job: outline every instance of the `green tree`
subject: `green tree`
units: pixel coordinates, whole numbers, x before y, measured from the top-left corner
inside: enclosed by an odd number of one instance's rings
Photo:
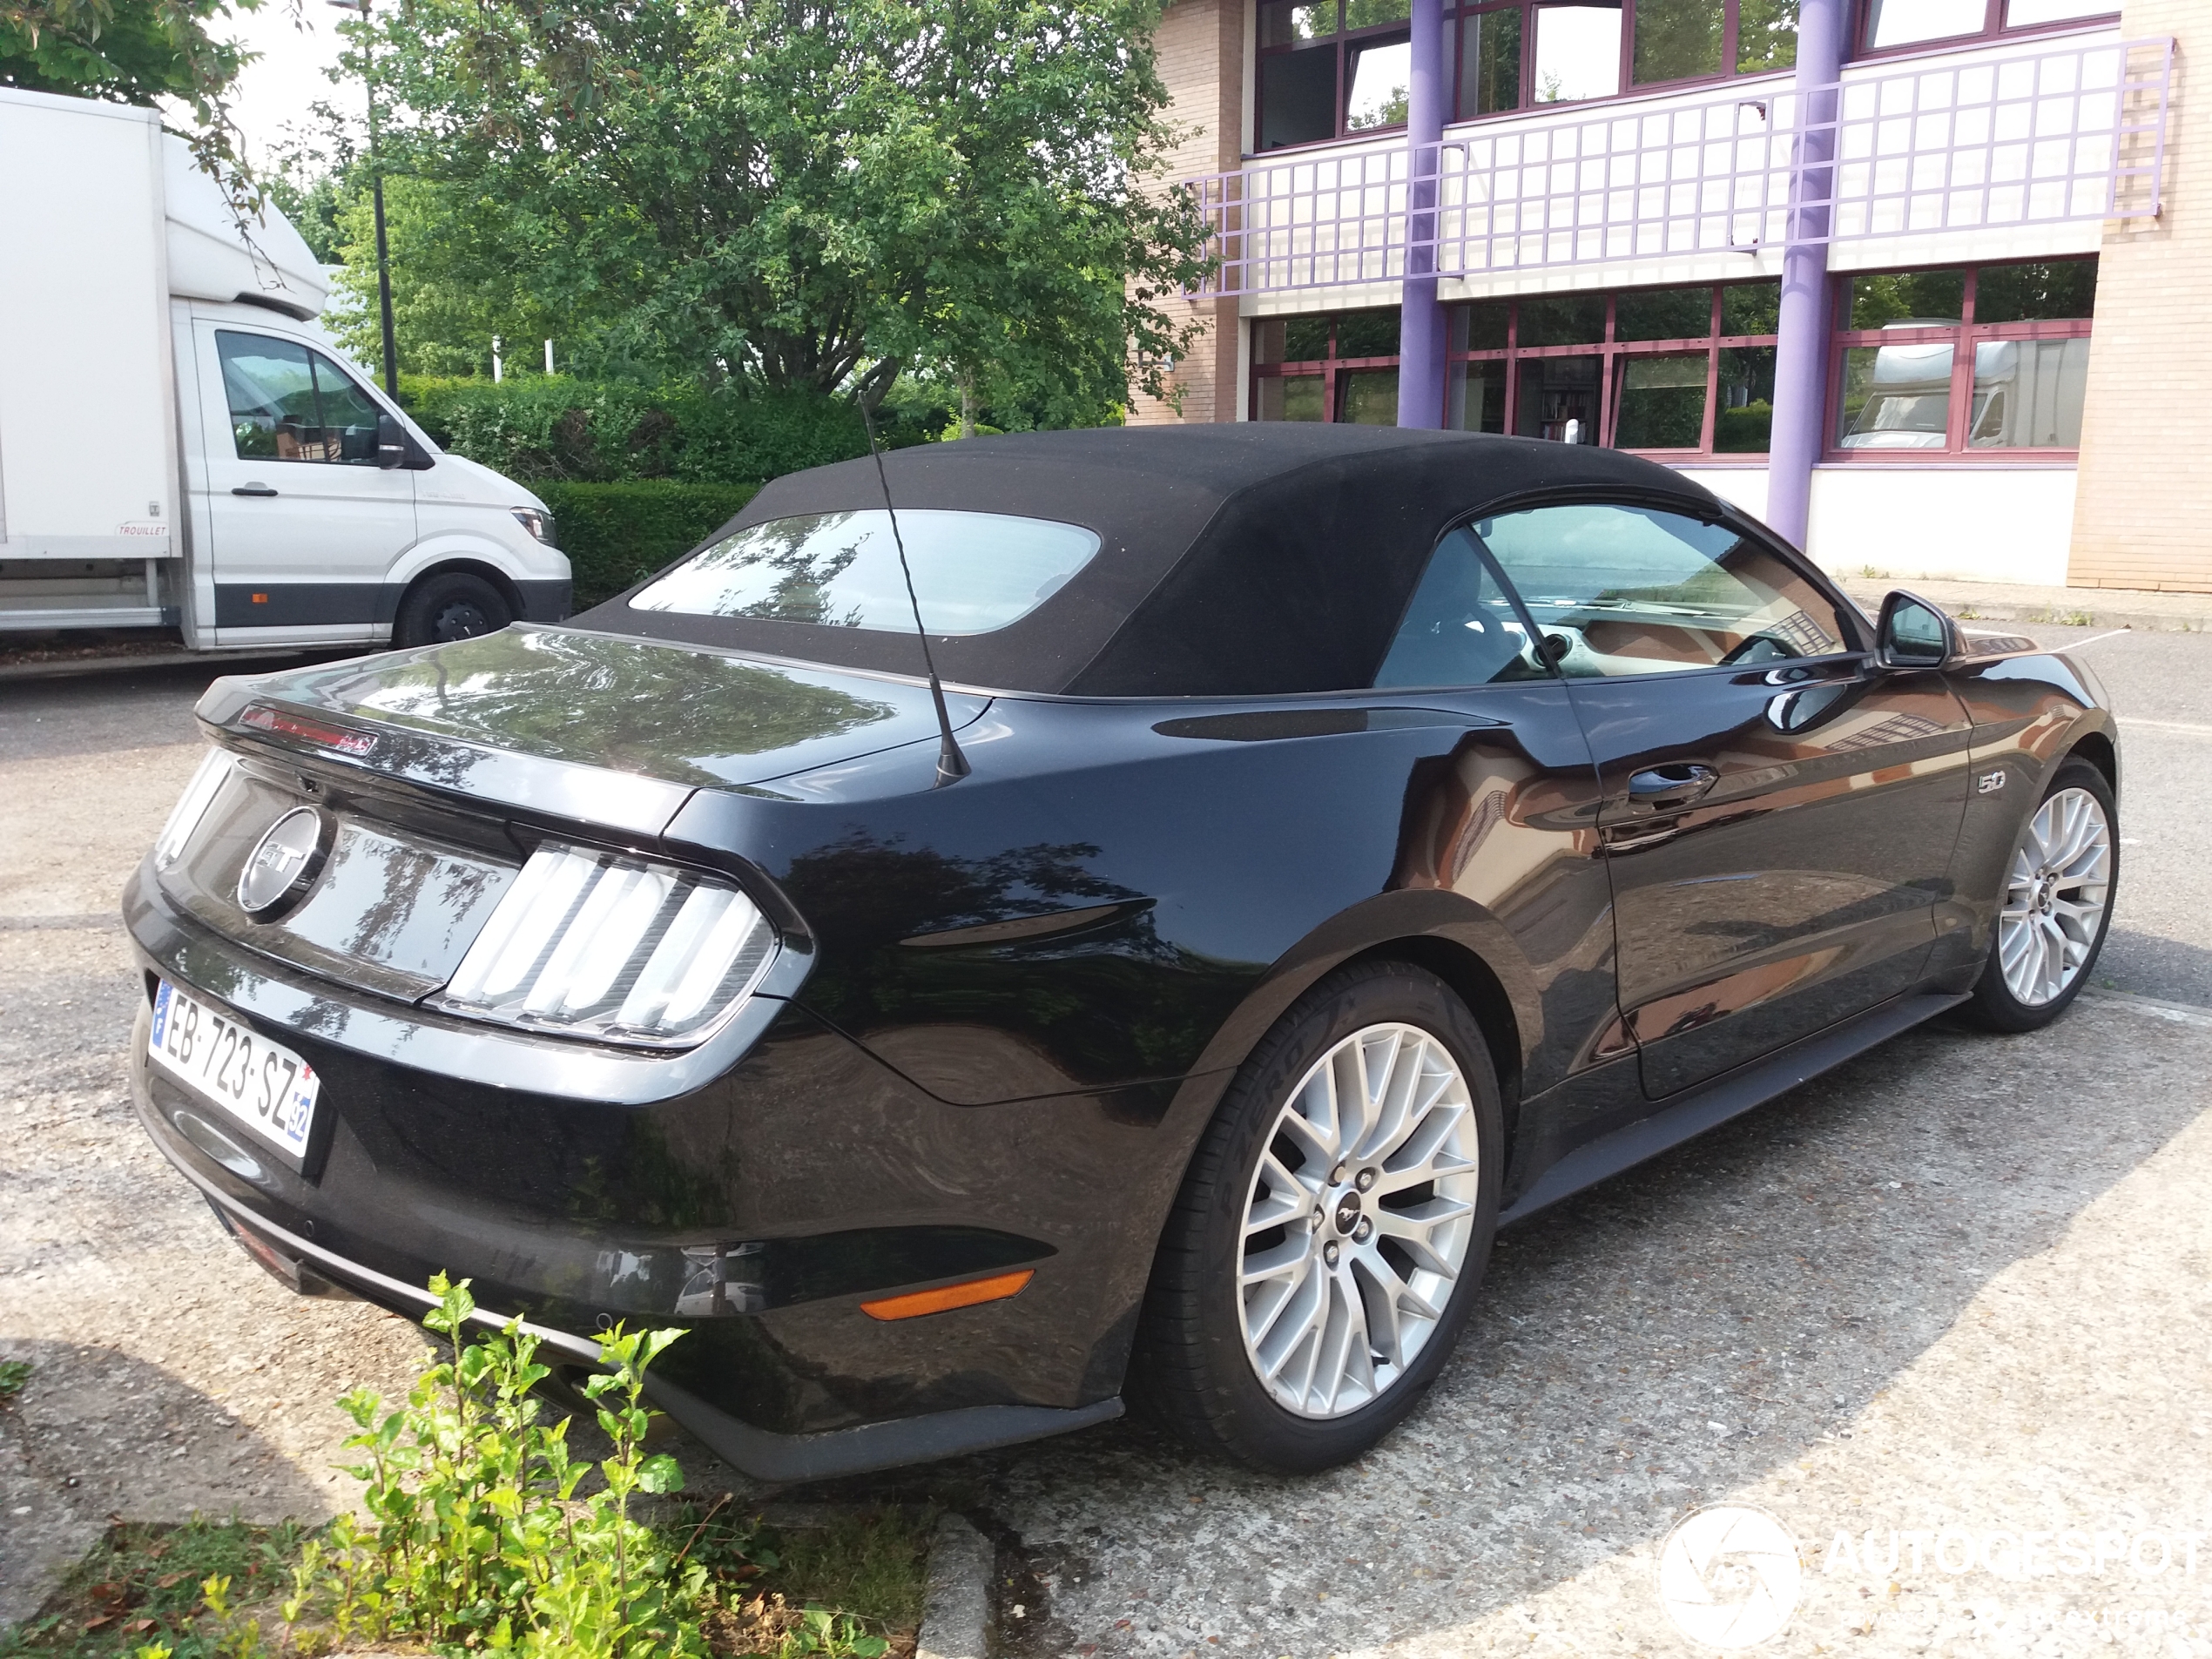
[[[674,0],[582,0],[561,7],[480,5],[476,0],[411,0],[378,20],[369,71],[395,118],[387,129],[388,165],[435,187],[439,274],[456,292],[512,294],[564,320],[584,316],[607,351],[780,389],[854,392],[873,403],[907,365],[930,363],[981,385],[1013,381],[1069,409],[1123,402],[1131,366],[1174,355],[1184,334],[1158,305],[1201,271],[1199,226],[1157,174],[1166,99],[1149,44],[1160,0],[741,0],[705,8]]]
[[[161,98],[182,99],[204,125],[217,121],[223,96],[248,56],[235,45],[211,37],[206,25],[227,10],[225,0],[0,0],[0,85],[152,106]],[[257,10],[261,0],[237,0],[241,10]]]

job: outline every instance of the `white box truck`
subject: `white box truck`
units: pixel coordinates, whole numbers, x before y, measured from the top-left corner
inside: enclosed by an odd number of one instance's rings
[[[273,210],[244,237],[221,191],[150,110],[0,89],[0,631],[173,626],[195,651],[428,643],[567,614],[570,572],[543,501],[488,468],[441,450],[314,325],[327,296],[322,271],[293,227]]]

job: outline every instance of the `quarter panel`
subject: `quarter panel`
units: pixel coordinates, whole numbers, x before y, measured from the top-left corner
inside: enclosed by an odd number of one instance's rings
[[[2052,769],[2091,731],[2118,743],[2114,720],[2092,678],[2064,656],[2038,651],[1966,660],[1946,673],[1971,721],[1973,779],[1954,865],[1948,930],[1939,944],[1936,968],[1970,976],[1978,972],[1988,950],[2009,859],[2023,822],[2047,788]]]
[[[1602,873],[1570,894],[1572,872],[1588,872],[1595,788],[1565,702],[1537,687],[1418,711],[1322,703],[1240,711],[1283,721],[1325,711],[1366,729],[1253,739],[1167,733],[1220,731],[1237,706],[1001,700],[961,738],[974,773],[946,790],[911,787],[935,756],[928,745],[738,792],[700,791],[668,828],[671,842],[738,853],[759,863],[820,941],[819,965],[801,995],[808,1008],[941,1097],[969,1103],[1089,1089],[1236,1066],[1279,1008],[1332,963],[1404,934],[1457,934],[1494,965],[1521,1011],[1522,1041],[1568,1046],[1537,1057],[1539,1072],[1564,1069],[1576,1033],[1611,1004]],[[1065,931],[948,946],[934,935],[1069,917]],[[1563,788],[1550,770],[1563,752],[1569,764]]]

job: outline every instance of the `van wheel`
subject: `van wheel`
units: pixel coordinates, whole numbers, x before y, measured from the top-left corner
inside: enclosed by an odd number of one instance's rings
[[[514,620],[513,610],[495,585],[480,576],[450,570],[419,581],[402,599],[395,620],[394,645],[403,648],[450,642],[501,631]]]
[[[1158,1250],[1130,1379],[1135,1393],[1186,1441],[1275,1472],[1306,1474],[1359,1457],[1415,1407],[1444,1365],[1472,1309],[1496,1225],[1503,1136],[1500,1094],[1484,1037],[1464,1004],[1437,978],[1409,964],[1375,961],[1332,974],[1293,1005],[1244,1065],[1197,1151]]]

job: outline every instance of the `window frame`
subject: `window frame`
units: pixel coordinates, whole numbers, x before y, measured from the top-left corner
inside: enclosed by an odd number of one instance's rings
[[[1968,446],[1966,441],[1973,422],[1976,347],[1986,341],[2087,339],[2094,335],[2094,317],[1986,324],[1974,321],[1979,274],[1984,268],[2035,263],[2095,263],[2096,254],[2047,260],[1989,260],[1971,265],[1914,266],[1900,272],[1871,271],[1840,273],[1831,278],[1827,387],[1821,464],[1851,466],[2002,466],[2027,463],[2078,464],[2080,446]],[[1952,351],[1945,444],[1941,448],[1842,448],[1842,398],[1846,351],[1891,345],[1951,345]],[[1952,269],[1965,273],[1961,321],[1917,328],[1854,329],[1847,327],[1850,283],[1856,278]]]
[[[1259,12],[1275,0],[1256,0],[1254,13],[1254,62],[1251,132],[1257,146],[1264,125],[1265,62],[1300,52],[1333,52],[1333,135],[1249,152],[1254,155],[1273,155],[1326,145],[1405,132],[1405,122],[1355,130],[1346,128],[1349,44],[1398,34],[1411,39],[1411,18],[1347,29],[1344,20],[1349,0],[1322,0],[1334,4],[1337,13],[1336,29],[1325,39],[1302,44],[1271,46],[1260,44]]]
[[[1698,447],[1689,448],[1642,448],[1623,451],[1666,462],[1763,464],[1767,450],[1717,450],[1713,447],[1719,422],[1719,355],[1731,349],[1773,349],[1778,346],[1778,334],[1722,334],[1726,290],[1765,285],[1762,282],[1664,285],[1661,287],[1603,291],[1605,321],[1601,341],[1596,344],[1523,347],[1518,345],[1521,302],[1534,295],[1453,303],[1507,305],[1507,345],[1502,348],[1446,349],[1446,396],[1453,369],[1477,363],[1505,362],[1506,435],[1534,435],[1517,433],[1521,363],[1537,359],[1595,356],[1599,360],[1599,438],[1595,447],[1616,448],[1617,381],[1621,361],[1633,356],[1677,356],[1703,352],[1706,359],[1706,395]],[[1701,287],[1710,293],[1709,331],[1705,335],[1633,341],[1617,341],[1617,300],[1621,295]],[[1324,423],[1337,423],[1339,372],[1400,368],[1398,355],[1348,358],[1335,356],[1339,320],[1346,313],[1325,313],[1330,323],[1329,357],[1264,363],[1253,351],[1247,401],[1247,419],[1260,421],[1260,382],[1265,379],[1320,378],[1324,381]],[[1291,319],[1286,316],[1251,320],[1255,327]]]
[[[289,336],[227,326],[215,329],[219,378],[226,367],[222,342],[226,338],[272,342],[300,351],[307,360],[308,392],[314,402],[314,431],[326,435],[333,429],[325,418],[320,365],[327,366],[344,384],[354,388],[377,415],[380,444],[385,419],[392,418],[383,402],[326,351],[307,341]],[[237,412],[230,407],[226,379],[222,388],[226,412],[233,439],[233,459],[246,462],[383,469],[374,446],[370,456],[353,459],[304,455],[246,455],[238,451]]]
[[[1526,627],[1541,633],[1511,574],[1473,526],[1482,519],[1553,506],[1599,505],[1662,511],[1725,529],[1753,543],[1813,588],[1832,608],[1844,642],[1843,650],[1757,664],[1759,672],[1867,661],[1876,653],[1871,624],[1852,601],[1810,560],[1725,502],[1693,502],[1663,492],[1584,487],[1534,490],[1509,496],[1454,518],[1439,533],[1436,548],[1453,532],[1464,528]],[[1602,678],[1605,684],[1672,683],[1700,675],[1741,675],[1752,671],[1741,664],[1710,664],[1695,667]],[[1409,610],[1427,569],[1426,563],[1406,600]],[[1574,680],[1551,664],[1551,678],[1562,685]],[[1395,691],[1420,691],[1447,688],[1387,688]],[[1373,671],[1379,675],[1388,650]],[[1777,681],[1777,690],[1791,689]]]
[[[1984,20],[1980,28],[1961,34],[1878,49],[1867,44],[1873,13],[1873,0],[1851,0],[1846,39],[1846,62],[1880,61],[1952,51],[1979,43],[2017,40],[2114,27],[2121,24],[2121,13],[2116,3],[2109,12],[2043,24],[2007,26],[2003,20],[2008,0],[1985,0]]]
[[[1622,25],[1617,91],[1608,97],[1541,105],[1530,98],[1537,44],[1534,14],[1545,0],[1445,0],[1442,52],[1449,65],[1446,125],[1451,127],[1573,107],[1599,105],[1629,98],[1791,73],[1785,68],[1741,69],[1737,63],[1742,43],[1740,0],[1724,0],[1721,72],[1639,84],[1634,80],[1636,0],[1622,0]],[[1851,0],[1847,25],[1845,62],[1878,62],[1956,50],[1978,44],[2025,40],[2117,27],[2122,19],[2119,8],[2083,17],[2011,26],[2003,22],[2007,0],[1985,0],[1984,23],[1978,30],[1939,39],[1878,49],[1865,44],[1872,11],[1871,0]],[[1464,109],[1466,66],[1459,38],[1459,24],[1468,17],[1510,10],[1521,14],[1519,100],[1512,109],[1468,114]],[[1335,56],[1335,134],[1264,150],[1257,147],[1263,125],[1264,76],[1258,64],[1267,57],[1324,49],[1325,43],[1274,47],[1255,44],[1251,157],[1271,156],[1404,131],[1403,124],[1353,131],[1345,128],[1346,44],[1351,39],[1411,30],[1408,23],[1378,24],[1351,31],[1342,26],[1345,0],[1338,0],[1338,29],[1325,44]]]
[[[1318,314],[1327,319],[1329,329],[1328,354],[1321,359],[1287,360],[1271,364],[1259,362],[1258,349],[1253,351],[1248,400],[1249,419],[1258,422],[1261,379],[1320,379],[1323,382],[1324,424],[1337,424],[1339,397],[1339,373],[1379,369],[1399,370],[1401,358],[1394,353],[1386,356],[1339,357],[1336,354],[1341,318],[1362,310],[1390,309],[1386,307],[1352,307],[1348,310],[1316,314],[1291,314],[1251,320],[1255,328],[1274,322],[1289,322]]]

